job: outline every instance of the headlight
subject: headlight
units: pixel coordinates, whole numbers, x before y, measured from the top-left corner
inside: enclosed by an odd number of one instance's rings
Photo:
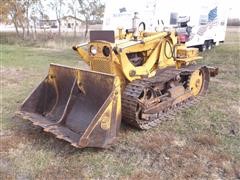
[[[103,52],[104,56],[108,57],[110,55],[110,51],[109,47],[105,46],[103,48]]]
[[[97,53],[97,47],[96,47],[92,45],[91,47],[90,45],[90,51],[92,55],[96,55]]]

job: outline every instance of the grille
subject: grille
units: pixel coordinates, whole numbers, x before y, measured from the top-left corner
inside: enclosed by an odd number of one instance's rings
[[[112,72],[112,68],[111,61],[101,60],[93,60],[91,63],[92,70],[106,73],[111,74]]]

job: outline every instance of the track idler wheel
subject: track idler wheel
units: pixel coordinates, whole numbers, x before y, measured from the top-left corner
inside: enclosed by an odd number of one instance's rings
[[[196,70],[190,75],[189,82],[189,88],[191,92],[194,96],[205,95],[207,91],[210,77],[209,72],[209,71],[206,67],[202,67],[201,69]]]

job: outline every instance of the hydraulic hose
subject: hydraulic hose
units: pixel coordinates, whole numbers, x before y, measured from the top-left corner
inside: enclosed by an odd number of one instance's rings
[[[167,59],[170,59],[175,56],[174,55],[173,52],[174,54],[173,50],[174,50],[171,44],[170,40],[166,39],[165,38],[166,41],[164,47],[164,54]],[[169,45],[171,54],[172,55],[168,56],[166,51],[167,43]]]
[[[169,59],[173,58],[175,60],[176,59],[175,52],[176,46],[178,46],[178,44],[174,45],[173,46],[169,39],[166,39],[166,42],[164,46],[164,54],[167,59]],[[172,55],[168,56],[166,51],[167,43],[169,45],[171,54]]]

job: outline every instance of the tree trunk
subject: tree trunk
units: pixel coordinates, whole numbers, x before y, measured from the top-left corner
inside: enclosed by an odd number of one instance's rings
[[[76,32],[77,24],[76,26],[76,21],[75,19],[74,32],[74,39],[76,36]]]
[[[26,13],[27,17],[26,19],[27,23],[27,36],[29,36],[30,32],[29,23],[29,19],[28,6],[27,9]]]
[[[19,33],[17,20],[16,19],[16,15],[11,14],[12,21],[14,25],[16,32],[16,33],[19,38]]]
[[[86,19],[85,22],[85,39],[87,37],[89,25],[88,23],[88,19]]]
[[[34,33],[33,31],[34,37],[34,41],[36,41],[37,37],[36,24],[36,20],[34,20]]]
[[[27,22],[28,20],[27,25],[27,36],[29,36],[30,32],[29,23],[28,19]]]
[[[19,33],[18,26],[15,20],[13,20],[13,22],[16,32],[16,33],[19,38]]]
[[[59,36],[61,36],[61,21],[62,20],[58,19],[59,28],[58,29],[59,33],[58,31]]]
[[[22,26],[22,37],[24,41],[25,39],[25,28],[26,27]]]
[[[25,27],[23,26],[22,28],[23,32],[23,36],[22,34],[23,39],[25,39],[25,35],[26,35],[25,31]]]
[[[25,39],[25,28],[22,21],[20,21],[20,25],[22,29],[22,37],[24,41]]]

